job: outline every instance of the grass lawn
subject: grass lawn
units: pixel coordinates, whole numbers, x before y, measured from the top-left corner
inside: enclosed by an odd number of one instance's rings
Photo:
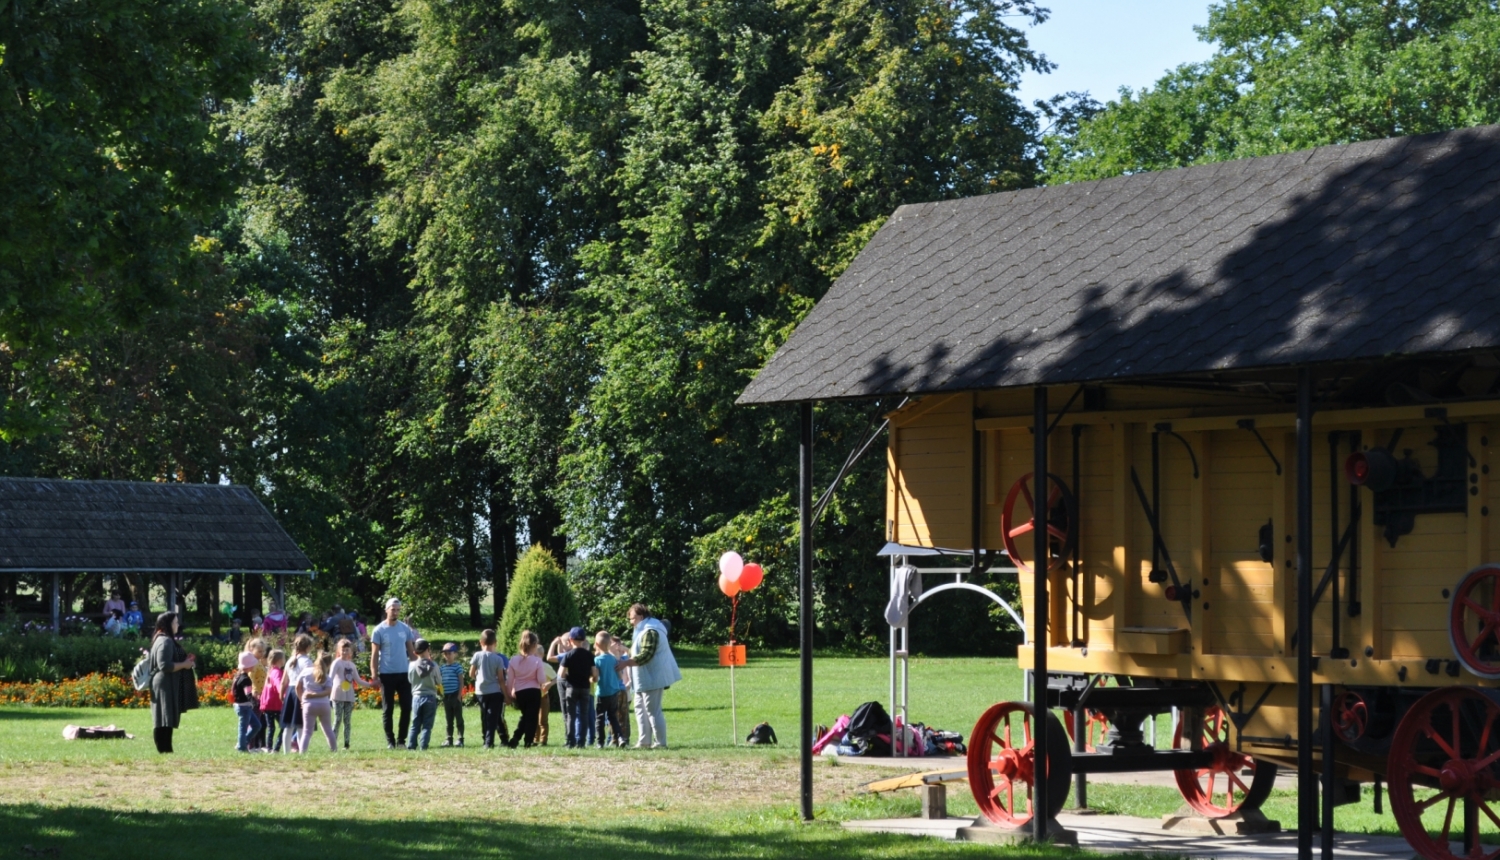
[[[231,709],[203,709],[187,714],[171,758],[154,754],[147,710],[0,708],[0,856],[193,858],[229,850],[282,850],[328,858],[457,855],[503,858],[578,858],[604,852],[613,858],[714,857],[934,857],[996,852],[993,847],[844,832],[838,820],[916,815],[918,802],[913,793],[875,796],[859,793],[859,785],[893,772],[820,760],[814,770],[818,823],[797,822],[797,662],[789,656],[760,657],[736,672],[740,738],[762,719],[777,728],[781,746],[751,749],[732,744],[728,674],[709,651],[683,650],[684,680],[665,695],[671,751],[562,751],[559,714],[553,714],[554,744],[543,749],[487,751],[477,748],[478,711],[467,709],[469,747],[414,753],[385,751],[378,710],[356,711],[354,749],[336,754],[317,747],[307,756],[242,755],[233,751],[235,723]],[[1020,675],[1011,659],[913,658],[911,688],[914,719],[967,733],[981,711],[996,701],[1020,696]],[[886,663],[883,659],[829,658],[816,662],[815,684],[818,722],[828,722],[866,700],[886,698]],[[1101,811],[1155,817],[1177,810],[1182,803],[1175,789],[1094,783],[1090,787],[1090,805]],[[1342,830],[1399,835],[1390,815],[1374,816],[1367,790],[1360,804],[1338,808],[1335,825]],[[63,741],[62,725],[112,723],[136,733],[133,741]],[[1289,827],[1295,823],[1294,795],[1278,790],[1265,811]],[[952,814],[975,814],[974,803],[961,784],[949,793]],[[1018,856],[1073,857],[1066,849],[1018,849]]]

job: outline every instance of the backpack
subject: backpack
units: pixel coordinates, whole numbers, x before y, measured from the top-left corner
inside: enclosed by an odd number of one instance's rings
[[[769,723],[763,722],[753,728],[747,737],[746,742],[753,745],[772,744],[779,744],[775,731]]]
[[[846,740],[861,739],[870,740],[880,735],[891,736],[893,729],[893,722],[881,704],[877,701],[870,701],[859,706],[852,714],[846,733]]]
[[[150,688],[152,675],[149,655],[145,655],[133,666],[130,676],[134,689],[138,691],[144,691]]]

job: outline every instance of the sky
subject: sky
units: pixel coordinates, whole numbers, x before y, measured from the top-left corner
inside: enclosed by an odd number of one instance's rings
[[[1193,26],[1206,24],[1209,0],[1042,0],[1041,5],[1051,10],[1049,21],[1028,31],[1029,42],[1058,67],[1048,75],[1029,74],[1023,77],[1019,94],[1024,105],[1066,91],[1087,91],[1102,104],[1116,97],[1120,85],[1138,89],[1152,84],[1170,69],[1183,63],[1205,60],[1212,54],[1212,45],[1198,41]]]

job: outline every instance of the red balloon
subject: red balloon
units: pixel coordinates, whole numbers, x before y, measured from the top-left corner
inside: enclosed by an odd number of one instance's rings
[[[738,584],[741,590],[750,591],[757,587],[763,581],[763,569],[758,563],[745,563],[738,578]]]
[[[718,582],[721,591],[728,597],[732,598],[741,591],[741,587],[735,579],[731,579],[727,573],[721,573]]]

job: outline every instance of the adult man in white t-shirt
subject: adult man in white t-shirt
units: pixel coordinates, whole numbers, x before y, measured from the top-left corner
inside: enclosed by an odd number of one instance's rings
[[[409,730],[412,702],[412,690],[408,674],[409,664],[417,658],[414,646],[417,636],[406,623],[398,620],[402,605],[398,598],[390,598],[386,604],[386,619],[371,630],[371,674],[378,678],[382,696],[383,725],[389,749],[405,748],[397,743],[397,738],[405,739]],[[393,732],[392,709],[399,706],[399,735]]]

